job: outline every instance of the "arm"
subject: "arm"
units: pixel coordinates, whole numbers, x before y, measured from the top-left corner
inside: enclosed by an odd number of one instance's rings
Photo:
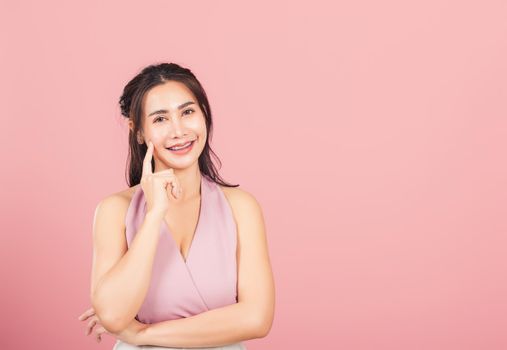
[[[257,338],[262,336],[261,326],[251,316],[255,313],[247,308],[250,306],[240,303],[236,303],[219,308],[210,310],[190,317],[160,322],[146,325],[144,329],[139,332],[135,343],[139,345],[146,345],[170,347],[218,347],[244,340]]]
[[[238,248],[237,252],[238,268],[238,303],[211,310],[186,318],[161,322],[148,325],[138,334],[138,344],[147,345],[173,347],[214,347],[249,339],[265,337],[269,332],[274,316],[275,296],[274,283],[270,264],[263,217],[261,209],[255,198],[243,190],[235,189],[227,195],[235,216],[238,234]]]
[[[93,234],[94,249],[92,275],[91,301],[96,314],[104,328],[110,332],[115,333],[121,331],[133,320],[142,304],[149,287],[153,262],[158,242],[160,226],[163,219],[160,215],[148,212],[128,251],[127,248],[124,229],[125,212],[128,206],[124,198],[116,195],[104,199],[97,207],[95,212]]]

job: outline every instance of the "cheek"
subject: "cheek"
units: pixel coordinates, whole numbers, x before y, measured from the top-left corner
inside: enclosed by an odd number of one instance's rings
[[[154,142],[157,140],[162,140],[165,136],[166,138],[166,130],[163,128],[148,128],[147,133],[145,134],[150,135]]]
[[[145,135],[146,140],[151,140],[156,148],[164,148],[165,143],[167,139],[166,135],[159,130],[151,130],[150,132]]]
[[[194,133],[201,135],[201,137],[205,136],[206,132],[206,126],[204,122],[204,121],[199,120],[195,120],[188,124],[188,127],[194,131]]]
[[[199,121],[199,126],[198,124],[199,130],[201,135],[205,136],[207,132],[206,127],[206,125],[204,117],[202,117]]]
[[[205,125],[201,127],[200,128],[198,133],[200,138],[203,143],[206,141],[207,135],[207,131]]]

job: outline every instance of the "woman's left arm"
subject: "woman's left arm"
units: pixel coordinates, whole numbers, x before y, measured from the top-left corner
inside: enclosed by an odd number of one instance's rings
[[[271,328],[274,316],[275,300],[275,286],[269,256],[265,225],[261,207],[254,197],[244,190],[238,188],[227,191],[227,198],[233,211],[237,226],[238,236],[237,258],[238,270],[238,302],[227,306],[210,310],[190,317],[174,320],[165,321],[148,325],[138,333],[136,343],[140,345],[146,345],[172,347],[217,347],[245,340],[264,337],[268,334]]]

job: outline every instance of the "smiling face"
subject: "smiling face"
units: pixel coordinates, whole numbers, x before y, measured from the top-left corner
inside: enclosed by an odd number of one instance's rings
[[[146,143],[149,139],[154,143],[155,172],[169,168],[183,169],[197,163],[199,156],[204,148],[207,135],[205,117],[194,95],[183,83],[175,81],[169,81],[163,84],[153,87],[144,95],[142,112],[143,136],[137,139]],[[190,141],[193,141],[190,149],[177,152],[167,149],[178,144],[184,144]],[[132,121],[128,121],[132,130]]]

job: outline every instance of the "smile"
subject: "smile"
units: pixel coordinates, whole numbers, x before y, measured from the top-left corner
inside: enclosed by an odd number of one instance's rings
[[[179,148],[175,149],[167,148],[166,149],[175,154],[180,155],[188,153],[192,148],[195,142],[195,140],[186,144],[186,146]]]

